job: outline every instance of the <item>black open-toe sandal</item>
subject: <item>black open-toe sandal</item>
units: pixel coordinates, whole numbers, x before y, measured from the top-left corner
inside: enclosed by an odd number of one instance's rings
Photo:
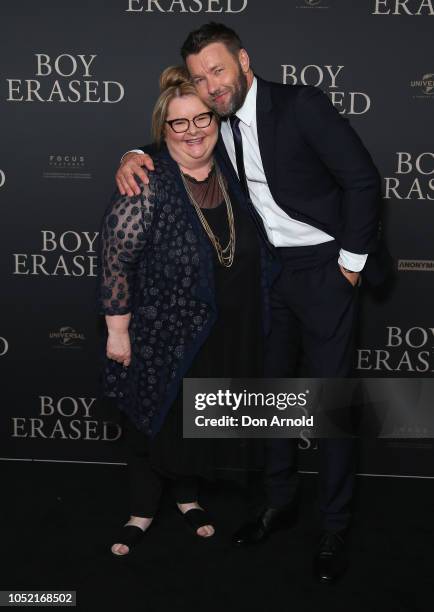
[[[124,557],[131,553],[132,549],[139,544],[146,532],[139,527],[134,525],[125,525],[119,532],[116,540],[112,546],[116,544],[122,544],[128,546],[129,550],[127,553],[118,553],[111,551],[112,554],[117,557]]]
[[[196,532],[199,528],[204,526],[209,525],[213,526],[215,534],[215,528],[211,519],[205,510],[197,508],[193,508],[182,514],[190,528],[194,531],[195,535],[204,539],[206,539],[213,536],[201,536]]]

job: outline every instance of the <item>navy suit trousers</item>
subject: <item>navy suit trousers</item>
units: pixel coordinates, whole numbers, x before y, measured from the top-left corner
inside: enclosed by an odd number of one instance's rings
[[[282,248],[278,249],[282,264],[282,270],[272,290],[271,300],[272,310],[272,329],[268,340],[266,352],[266,377],[295,377],[300,360],[304,364],[303,377],[340,378],[351,376],[354,363],[354,344],[359,288],[353,286],[343,275],[338,264],[339,246],[334,240],[323,244],[314,246]],[[337,531],[347,528],[350,518],[350,506],[354,485],[355,474],[354,459],[354,442],[352,438],[331,438],[318,440],[319,484],[319,504],[324,530]],[[297,439],[270,439],[266,441],[265,490],[268,506],[275,507],[296,503],[298,489],[297,466]]]

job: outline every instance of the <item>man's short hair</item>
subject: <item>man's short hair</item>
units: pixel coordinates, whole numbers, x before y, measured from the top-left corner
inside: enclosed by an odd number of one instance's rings
[[[214,22],[210,22],[203,25],[198,29],[189,33],[181,48],[181,54],[184,62],[189,55],[194,54],[198,54],[202,49],[210,44],[219,42],[224,44],[233,55],[237,55],[239,51],[243,48],[242,42],[236,32],[223,24]]]

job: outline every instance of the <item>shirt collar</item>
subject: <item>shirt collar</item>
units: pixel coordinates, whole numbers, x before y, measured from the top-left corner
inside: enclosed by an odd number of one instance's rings
[[[236,113],[240,120],[244,123],[250,127],[256,113],[257,84],[257,80],[254,76],[250,89],[249,89],[243,105]]]

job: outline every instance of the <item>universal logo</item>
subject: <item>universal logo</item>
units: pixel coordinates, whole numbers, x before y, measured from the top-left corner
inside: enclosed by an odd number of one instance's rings
[[[423,75],[421,80],[413,80],[409,83],[411,88],[417,88],[423,93],[416,95],[412,96],[415,98],[429,98],[434,99],[434,73],[428,73]]]
[[[282,64],[282,80],[283,84],[289,84],[293,85],[300,84],[320,87],[327,92],[333,104],[341,114],[354,115],[362,115],[368,112],[371,106],[371,100],[369,95],[363,92],[342,90],[342,86],[339,82],[343,75],[344,65],[317,65],[311,64],[300,67],[293,65]]]
[[[97,54],[82,54],[72,55],[68,53],[64,53],[57,56],[51,56],[45,53],[35,53],[34,56],[36,65],[35,78],[29,79],[12,78],[6,79],[8,86],[7,102],[72,103],[118,103],[124,98],[125,90],[121,82],[105,80],[101,81],[93,79]]]
[[[386,343],[380,348],[358,349],[357,369],[384,372],[393,372],[430,373],[434,372],[434,328],[415,326],[408,328],[404,328],[397,326],[386,326]]]
[[[324,0],[304,0],[304,5],[299,5],[295,7],[298,9],[327,9],[330,7],[324,3]]]
[[[434,152],[423,152],[418,154],[414,154],[410,152],[397,152],[395,176],[391,177],[385,177],[384,199],[411,200],[434,200]]]
[[[433,0],[374,0],[374,8],[373,15],[410,15],[414,16],[423,15],[434,15],[434,9]]]
[[[80,440],[99,441],[97,440],[116,441],[121,435],[122,431],[118,424],[108,421],[102,421],[92,417],[97,404],[96,397],[81,397],[65,396],[56,398],[51,396],[39,396],[37,402],[39,410],[39,415],[30,417],[12,417],[12,438]],[[36,410],[32,409],[32,414],[37,414]]]
[[[69,230],[58,233],[51,230],[41,230],[41,238],[42,242],[41,253],[13,253],[14,262],[13,275],[42,276],[95,277],[97,273],[97,264],[96,243],[98,232],[77,231]]]
[[[0,337],[0,357],[2,357],[8,353],[9,347],[8,341],[4,337]]]
[[[434,272],[434,260],[411,260],[399,259],[397,265],[398,272],[399,271],[430,272]]]
[[[150,13],[154,12],[167,13],[241,13],[247,8],[248,0],[128,0],[126,12],[145,12]]]
[[[43,178],[70,179],[91,179],[92,177],[91,173],[86,171],[86,160],[84,155],[78,154],[50,154],[48,157],[48,166],[49,170],[43,171]]]
[[[51,340],[55,340],[57,341],[53,348],[71,348],[76,349],[82,347],[82,343],[85,341],[85,337],[83,333],[79,333],[73,327],[65,326],[60,328],[58,332],[50,332],[49,337]]]
[[[0,168],[0,188],[3,187],[6,181],[5,173]]]

